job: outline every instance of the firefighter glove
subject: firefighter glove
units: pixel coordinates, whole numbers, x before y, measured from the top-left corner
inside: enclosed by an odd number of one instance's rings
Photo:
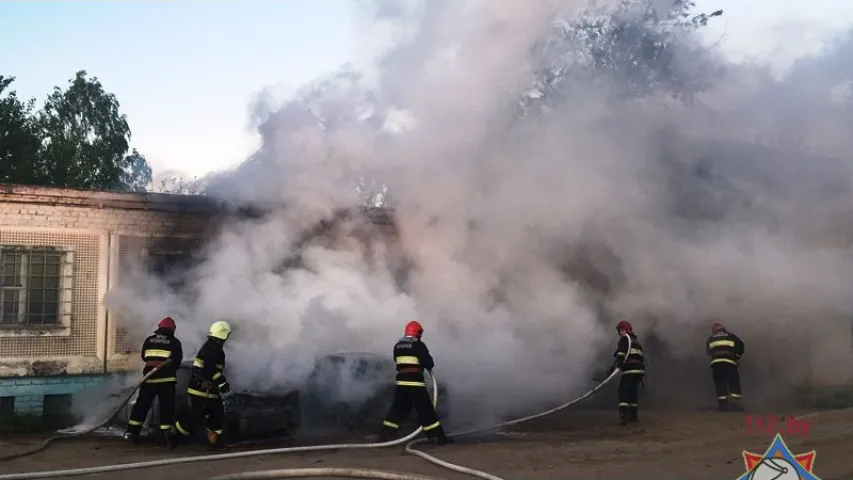
[[[226,382],[219,387],[219,393],[222,395],[226,395],[231,392],[230,385]]]

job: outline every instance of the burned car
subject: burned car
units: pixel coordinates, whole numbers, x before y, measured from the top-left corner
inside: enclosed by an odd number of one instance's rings
[[[393,401],[395,370],[395,363],[391,358],[377,354],[357,352],[358,353],[337,353],[323,356],[315,362],[315,368],[301,389],[300,394],[303,401],[303,414],[306,422],[316,425],[332,425],[350,430],[377,430]],[[445,418],[449,415],[447,386],[439,381],[438,386],[439,401],[437,407],[439,418]],[[413,421],[415,417],[411,414],[408,420]]]
[[[360,352],[328,354],[318,358],[310,375],[296,388],[283,391],[255,392],[237,391],[226,400],[226,431],[230,442],[252,439],[295,436],[303,423],[315,428],[341,430],[376,430],[393,402],[395,365],[392,359],[380,355]],[[178,371],[177,404],[179,410],[187,405],[186,390],[192,367],[192,361],[184,361]],[[441,419],[446,419],[449,413],[447,399],[448,387],[439,381],[439,400],[437,412]],[[124,428],[136,399],[134,396],[113,419],[113,426]],[[150,413],[143,429],[143,434],[153,434],[150,425],[159,425],[156,403]],[[133,387],[126,387],[112,396],[125,397]],[[406,428],[416,428],[415,415],[410,415]],[[198,437],[202,438],[204,429],[199,429]]]
[[[236,392],[225,400],[226,420],[226,430],[229,441],[239,441],[252,438],[291,436],[298,430],[301,420],[299,390],[259,392]],[[183,361],[177,372],[176,406],[179,411],[188,406],[188,400],[186,392],[192,369],[193,361]],[[136,399],[136,394],[113,419],[113,425],[124,429]],[[143,434],[148,435],[155,431],[150,425],[159,425],[158,408],[155,401],[143,428]],[[112,395],[122,398],[129,394],[133,387],[127,387]],[[204,434],[204,429],[197,429],[195,437],[202,438]]]

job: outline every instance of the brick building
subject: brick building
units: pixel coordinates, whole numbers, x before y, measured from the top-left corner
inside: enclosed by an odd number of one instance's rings
[[[0,413],[40,413],[66,406],[71,394],[105,381],[111,374],[137,368],[136,345],[129,341],[115,313],[107,310],[102,301],[107,291],[122,281],[122,268],[130,259],[152,264],[167,263],[187,253],[211,224],[211,216],[218,208],[215,201],[207,197],[146,193],[112,193],[0,184],[0,344]]]
[[[37,414],[65,408],[71,395],[88,387],[104,383],[113,375],[138,369],[138,339],[129,338],[117,313],[106,309],[102,300],[109,289],[121,283],[128,261],[138,260],[157,270],[189,253],[222,216],[221,205],[207,197],[147,193],[143,194],[97,192],[0,184],[0,356],[0,414],[13,412]],[[837,335],[824,340],[805,376],[809,384],[845,387],[851,383],[851,368],[825,369],[832,359],[853,358],[853,346],[846,335]],[[381,227],[385,235],[397,236],[392,217],[385,209],[366,209],[368,224]],[[306,231],[302,243],[328,236],[336,237],[333,219]],[[405,289],[407,264],[401,251],[396,251],[398,280]],[[850,328],[848,318],[839,320],[839,332]],[[238,216],[257,216],[263,212],[237,212]],[[298,258],[284,260],[285,265],[298,264]]]

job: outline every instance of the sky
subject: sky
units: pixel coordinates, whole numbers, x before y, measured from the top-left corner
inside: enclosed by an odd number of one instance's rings
[[[44,98],[55,85],[64,85],[80,68],[99,78],[106,90],[115,94],[128,118],[132,133],[131,144],[143,153],[155,170],[167,168],[184,171],[194,176],[242,162],[252,152],[259,139],[250,128],[250,105],[260,90],[269,87],[286,91],[342,64],[352,57],[352,26],[346,0],[298,1],[206,1],[134,2],[72,1],[0,2],[0,45],[0,74],[17,77],[13,85],[21,97]]]
[[[116,95],[132,129],[131,144],[146,156],[155,173],[174,169],[189,178],[238,165],[257,148],[259,137],[251,127],[251,105],[261,91],[270,88],[277,98],[359,56],[353,3],[345,0],[237,0],[123,1],[4,1],[0,2],[0,46],[0,74],[17,77],[13,85],[21,97],[43,99],[55,85],[63,85],[81,68],[100,79],[106,90]],[[756,60],[774,65],[781,72],[795,57],[817,51],[829,38],[853,26],[853,3],[840,0],[781,1],[777,0],[697,0],[698,6],[705,11],[725,10],[705,31],[706,42],[737,61]]]

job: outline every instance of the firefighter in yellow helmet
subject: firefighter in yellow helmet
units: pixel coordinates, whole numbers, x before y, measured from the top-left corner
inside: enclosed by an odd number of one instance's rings
[[[211,325],[206,342],[200,349],[194,360],[192,372],[187,391],[190,407],[180,416],[169,439],[173,448],[184,438],[190,436],[203,420],[206,425],[209,448],[219,450],[228,448],[222,437],[224,429],[225,419],[224,397],[230,393],[230,386],[223,372],[225,365],[224,343],[229,338],[232,329],[227,321],[217,321]]]

